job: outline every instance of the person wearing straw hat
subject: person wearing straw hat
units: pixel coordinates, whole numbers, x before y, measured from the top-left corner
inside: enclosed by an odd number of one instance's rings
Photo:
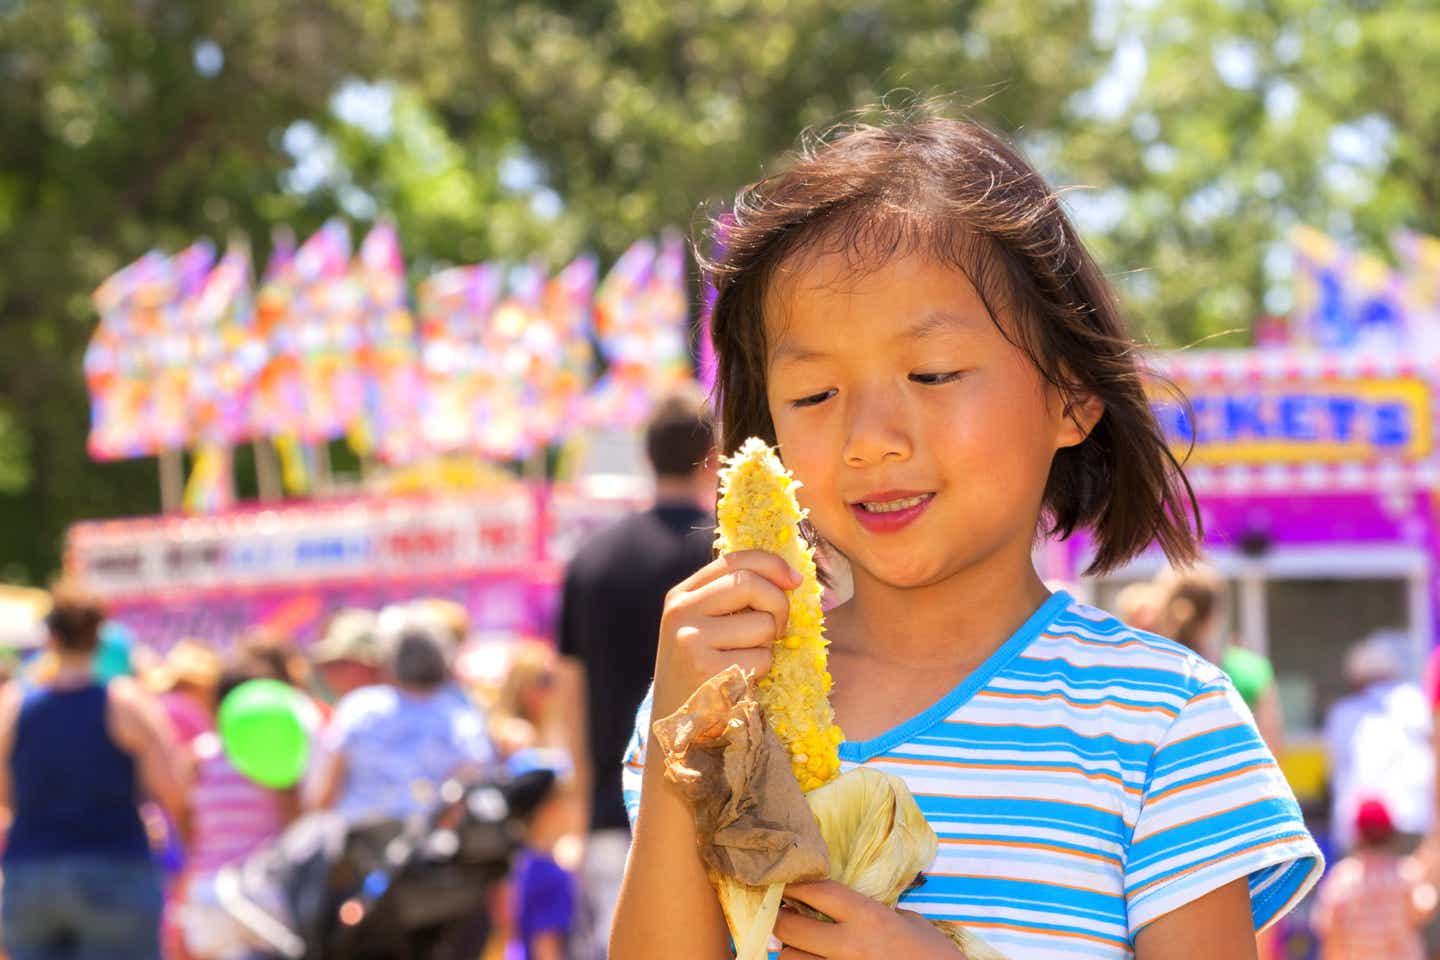
[[[197,737],[213,728],[216,688],[221,672],[220,657],[206,644],[198,639],[187,638],[177,642],[159,664],[143,672],[142,676],[145,686],[157,695],[179,743],[187,746]]]
[[[451,694],[455,648],[453,632],[444,622],[413,607],[397,606],[380,611],[376,631],[388,682],[354,691],[337,704],[333,718],[324,731],[309,804],[317,809],[334,809],[351,821],[404,817],[429,809],[445,779],[493,765],[495,755],[482,713],[465,699]]]
[[[343,608],[329,619],[321,639],[311,650],[311,660],[327,692],[337,700],[358,689],[380,683],[382,679],[377,638],[378,617],[371,611],[358,608]]]

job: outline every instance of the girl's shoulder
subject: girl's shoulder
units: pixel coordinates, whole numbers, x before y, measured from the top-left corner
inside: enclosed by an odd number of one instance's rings
[[[1090,681],[1107,678],[1119,683],[1135,683],[1189,698],[1211,690],[1228,687],[1230,682],[1223,670],[1176,641],[1130,626],[1103,609],[1072,599],[1040,634],[1027,652],[1030,657],[1049,657],[1075,664],[1085,670]]]

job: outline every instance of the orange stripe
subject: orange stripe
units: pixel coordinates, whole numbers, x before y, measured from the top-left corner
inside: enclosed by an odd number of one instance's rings
[[[1116,642],[1107,642],[1086,638],[1073,633],[1044,633],[1045,638],[1059,640],[1071,640],[1085,645],[1101,647],[1108,649],[1119,649],[1136,646],[1146,647],[1156,653],[1174,657],[1181,660],[1190,660],[1190,655],[1180,651],[1172,650],[1149,641],[1135,639]]]
[[[1201,821],[1226,815],[1251,805],[1256,802],[1253,798],[1244,802],[1223,810],[1216,811],[1197,816],[1189,820],[1180,821],[1155,831],[1146,834],[1142,837],[1132,836],[1131,845],[1133,845],[1158,834],[1197,823]]]
[[[1127,945],[1125,940],[1111,937],[1107,937],[1075,931],[1048,929],[1000,921],[983,921],[967,920],[965,921],[956,921],[966,928],[993,928],[1008,929],[1046,937],[1054,936],[1088,940],[1109,945]]]
[[[1178,711],[1171,708],[1158,705],[1149,707],[1123,704],[1106,699],[1095,703],[1076,701],[1057,692],[1042,694],[1027,694],[986,690],[980,690],[976,695],[996,698],[1041,701],[1058,699],[1078,709],[1098,709],[1109,706],[1119,709],[1145,713],[1159,712],[1171,717],[1178,716]]]
[[[1166,749],[1186,742],[1192,739],[1213,733],[1245,727],[1251,726],[1243,721],[1239,721],[1235,723],[1203,730],[1172,741],[1168,741],[1159,749]]]
[[[1210,776],[1194,782],[1177,785],[1147,797],[1147,803],[1152,803],[1170,796],[1198,787],[1220,782],[1259,769],[1270,767],[1270,760],[1261,760],[1234,770]]]
[[[1119,866],[1121,862],[1120,858],[1097,852],[1075,850],[1051,844],[1032,842],[991,839],[978,839],[940,836],[938,842],[958,845],[991,846],[1052,851],[1079,858],[1090,859]]]
[[[1083,893],[1105,896],[1123,897],[1123,891],[1117,889],[1103,890],[1087,887],[1029,878],[1023,878],[1012,876],[978,875],[959,873],[947,873],[935,871],[926,871],[924,875],[928,877],[945,877],[977,880],[982,881],[1006,880],[1008,881],[1075,891]]]
[[[1136,888],[1126,897],[1133,898],[1156,884],[1169,883],[1196,871],[1224,863],[1256,850],[1262,849],[1272,846],[1294,842],[1295,838],[1277,838],[1272,840],[1246,847],[1244,850],[1189,867],[1177,873],[1169,874],[1155,878]]]
[[[1052,765],[1022,766],[965,763],[951,760],[899,758],[887,755],[875,758],[875,762],[922,766],[941,766],[964,769],[985,770],[995,772],[1007,771],[1020,772],[1054,772],[1080,776],[1089,779],[1111,782],[1122,787],[1127,793],[1140,794],[1140,789],[1127,785],[1117,776],[1105,773],[1091,773],[1066,767]]]
[[[1097,738],[1085,736],[1076,732],[1073,727],[1057,724],[1032,725],[1019,723],[989,723],[967,720],[962,722],[942,721],[942,723],[959,726],[983,727],[996,729],[1014,727],[1031,730],[1057,730],[1069,732],[1088,740]],[[1133,746],[1144,746],[1153,748],[1157,746],[1156,742],[1130,740],[1106,733],[1108,737],[1116,742]]]

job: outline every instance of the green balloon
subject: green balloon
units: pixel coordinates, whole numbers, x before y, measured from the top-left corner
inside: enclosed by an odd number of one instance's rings
[[[310,736],[303,719],[305,705],[301,694],[289,686],[273,679],[255,679],[240,685],[224,698],[218,713],[218,727],[223,749],[228,759],[244,776],[265,787],[285,789],[298,783],[306,768],[310,746]]]

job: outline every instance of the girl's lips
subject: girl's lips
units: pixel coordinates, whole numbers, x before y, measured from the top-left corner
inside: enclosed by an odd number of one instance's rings
[[[875,533],[886,533],[898,531],[917,519],[928,507],[934,498],[934,493],[926,493],[918,504],[904,509],[884,512],[870,512],[858,503],[851,505],[851,509],[858,522],[868,530]]]

